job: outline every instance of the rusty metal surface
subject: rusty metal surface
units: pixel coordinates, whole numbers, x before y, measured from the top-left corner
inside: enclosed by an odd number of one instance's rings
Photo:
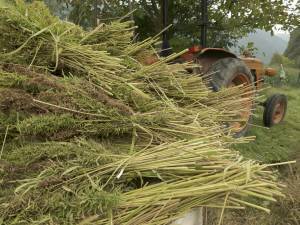
[[[195,62],[201,66],[201,71],[199,71],[199,73],[203,73],[203,74],[207,73],[213,63],[214,63],[218,60],[220,59],[216,57],[200,57],[195,59]]]
[[[241,58],[243,61],[251,71],[254,76],[255,74],[255,79],[256,85],[258,89],[262,88],[263,84],[263,77],[265,73],[264,65],[263,65],[262,61],[256,58],[248,57],[241,57]]]
[[[195,70],[195,72],[204,74],[208,72],[211,66],[218,60],[224,58],[230,57],[235,58],[239,58],[234,54],[224,49],[220,48],[196,48],[192,47],[191,50],[197,49],[197,51],[190,51],[182,55],[180,58],[181,62],[193,61],[201,66]],[[263,87],[263,76],[276,76],[276,70],[272,68],[265,68],[261,60],[256,58],[252,57],[241,56],[240,58],[247,66],[253,74],[255,83],[257,88],[259,89]]]
[[[233,58],[237,58],[238,57],[234,54],[224,49],[220,48],[205,48],[200,51],[195,59],[195,62],[200,65],[201,65],[201,73],[207,73],[212,64],[213,64],[220,59],[229,57]]]
[[[200,55],[205,55],[209,53],[209,55],[220,56],[225,57],[223,56],[227,57],[231,57],[236,58],[238,57],[233,53],[222,48],[205,48],[201,50]]]
[[[277,70],[273,68],[267,67],[269,68],[265,68],[265,70],[264,74],[267,76],[272,77],[276,75],[277,74]]]

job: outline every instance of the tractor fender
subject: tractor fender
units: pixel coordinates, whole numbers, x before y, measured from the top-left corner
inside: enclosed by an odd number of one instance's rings
[[[201,71],[202,73],[206,73],[210,68],[212,64],[213,64],[220,59],[227,58],[238,58],[235,54],[228,51],[224,49],[220,48],[204,48],[198,53],[196,59],[196,63],[201,65]]]

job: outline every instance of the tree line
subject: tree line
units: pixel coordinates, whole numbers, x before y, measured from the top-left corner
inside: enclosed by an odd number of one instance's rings
[[[253,0],[249,1],[237,0],[208,0],[208,11],[210,21],[208,33],[208,45],[212,47],[229,47],[235,44],[238,39],[256,29],[262,29],[271,32],[275,24],[281,24],[283,30],[291,30],[300,23],[299,16],[300,6],[293,0]],[[145,37],[152,36],[160,32],[162,28],[162,15],[161,10],[162,4],[162,0],[80,0],[44,0],[49,7],[58,15],[67,18],[74,23],[79,24],[85,27],[94,27],[99,22],[106,22],[112,19],[119,18],[134,10],[132,17],[138,27],[137,32],[139,38],[144,39]],[[169,35],[171,42],[175,48],[184,48],[196,43],[199,43],[201,18],[201,0],[169,0],[168,21],[173,25],[169,30]]]

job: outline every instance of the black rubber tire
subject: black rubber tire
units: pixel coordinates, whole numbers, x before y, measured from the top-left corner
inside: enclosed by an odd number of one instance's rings
[[[271,127],[282,122],[285,116],[287,109],[287,98],[285,95],[281,94],[275,94],[271,96],[265,101],[264,106],[265,107],[263,115],[263,122],[266,127]],[[279,103],[282,103],[284,107],[284,110],[283,115],[280,121],[276,123],[274,121],[275,106]]]
[[[212,74],[211,77],[212,78],[210,83],[211,87],[214,91],[219,91],[220,89],[228,87],[228,86],[232,81],[236,75],[241,73],[246,75],[247,77],[253,85],[253,89],[255,89],[254,80],[253,76],[250,70],[246,65],[241,59],[233,58],[224,58],[215,62],[210,68],[208,72],[208,74]],[[248,130],[253,119],[252,113],[249,118],[248,122],[244,129],[234,134],[234,137],[238,138],[239,137],[245,136]],[[252,109],[253,111],[254,105],[254,104],[253,104]]]

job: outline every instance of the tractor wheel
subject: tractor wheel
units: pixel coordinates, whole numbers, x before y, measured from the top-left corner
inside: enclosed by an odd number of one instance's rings
[[[225,58],[219,60],[212,65],[209,70],[207,74],[211,74],[211,83],[210,81],[211,86],[214,91],[218,91],[222,89],[222,88],[226,88],[241,85],[243,84],[248,87],[245,91],[245,97],[249,97],[249,95],[254,95],[254,93],[250,93],[255,90],[254,79],[249,69],[242,60],[235,58]],[[246,107],[244,105],[240,107],[243,108],[243,112],[240,115],[239,121],[230,123],[228,126],[232,127],[232,132],[234,133],[234,137],[241,137],[245,135],[249,128],[249,125],[252,121],[252,112],[254,108],[254,101],[247,100]]]
[[[269,97],[264,104],[265,107],[263,117],[263,121],[265,126],[268,127],[273,127],[271,126],[281,123],[284,118],[286,113],[287,107],[287,98],[285,95],[281,94],[276,94]]]

